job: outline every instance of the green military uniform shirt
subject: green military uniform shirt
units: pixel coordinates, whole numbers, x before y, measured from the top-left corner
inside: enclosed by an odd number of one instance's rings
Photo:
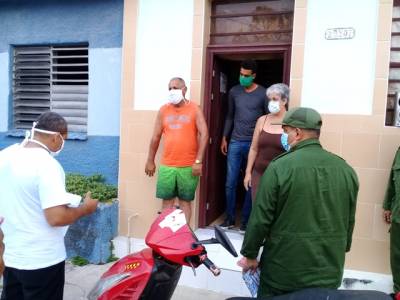
[[[288,152],[283,154],[272,161],[262,177],[245,236],[241,252],[244,256],[253,259],[257,257],[260,247],[264,246],[260,263],[261,273],[259,296],[266,296],[288,292],[309,287],[317,287],[336,288],[340,286],[345,258],[345,252],[350,249],[354,224],[356,201],[358,190],[358,180],[355,172],[343,159],[323,149],[317,139],[308,139],[297,144]]]
[[[400,223],[400,147],[396,153],[392,166],[387,189],[383,205],[383,209],[392,211],[391,218],[392,216],[392,222]]]
[[[397,151],[393,162],[385,197],[383,205],[383,209],[391,211],[391,221],[392,223],[390,229],[390,261],[393,279],[394,287],[394,292],[400,292],[400,147]]]

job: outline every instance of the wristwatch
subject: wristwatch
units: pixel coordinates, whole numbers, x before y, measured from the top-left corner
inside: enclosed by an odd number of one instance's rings
[[[201,160],[197,159],[195,160],[195,164],[200,164],[203,162]]]

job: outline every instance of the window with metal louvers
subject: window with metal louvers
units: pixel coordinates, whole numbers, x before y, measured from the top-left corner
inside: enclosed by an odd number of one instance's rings
[[[88,62],[88,44],[85,45],[36,46],[17,46],[14,48],[13,65],[13,123],[14,129],[27,129],[31,127],[33,121],[37,119],[40,114],[50,110],[58,113],[64,117],[68,123],[69,132],[87,133],[88,99],[89,67]]]

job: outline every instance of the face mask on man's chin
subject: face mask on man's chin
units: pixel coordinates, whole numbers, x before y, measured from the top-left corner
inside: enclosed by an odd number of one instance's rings
[[[58,156],[60,154],[64,147],[65,143],[65,141],[61,134],[60,133],[60,137],[62,141],[61,145],[59,149],[60,150],[54,151],[50,151],[50,154],[54,157]]]
[[[36,124],[35,122],[31,130],[26,132],[25,140],[22,142],[25,143],[28,141],[30,141],[37,144],[41,146],[47,150],[51,156],[55,157],[60,154],[64,147],[65,143],[65,141],[63,137],[60,132],[51,131],[35,128]],[[34,135],[35,131],[40,132],[45,134],[56,135],[60,135],[62,142],[60,147],[57,151],[53,151],[49,149],[47,145],[46,145],[41,142],[34,139]]]

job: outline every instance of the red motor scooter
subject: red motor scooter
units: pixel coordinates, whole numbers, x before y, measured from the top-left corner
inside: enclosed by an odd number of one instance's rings
[[[183,266],[191,266],[193,271],[202,264],[206,267],[217,277],[220,273],[220,269],[209,260],[204,245],[219,243],[231,254],[236,257],[238,256],[233,246],[223,230],[215,225],[215,237],[208,240],[199,241],[193,232],[187,224],[183,211],[176,209],[168,209],[159,215],[152,225],[146,237],[145,242],[151,248],[146,248],[139,252],[128,255],[114,263],[101,277],[88,296],[88,300],[121,300],[125,299],[162,300],[170,300],[180,278]]]

